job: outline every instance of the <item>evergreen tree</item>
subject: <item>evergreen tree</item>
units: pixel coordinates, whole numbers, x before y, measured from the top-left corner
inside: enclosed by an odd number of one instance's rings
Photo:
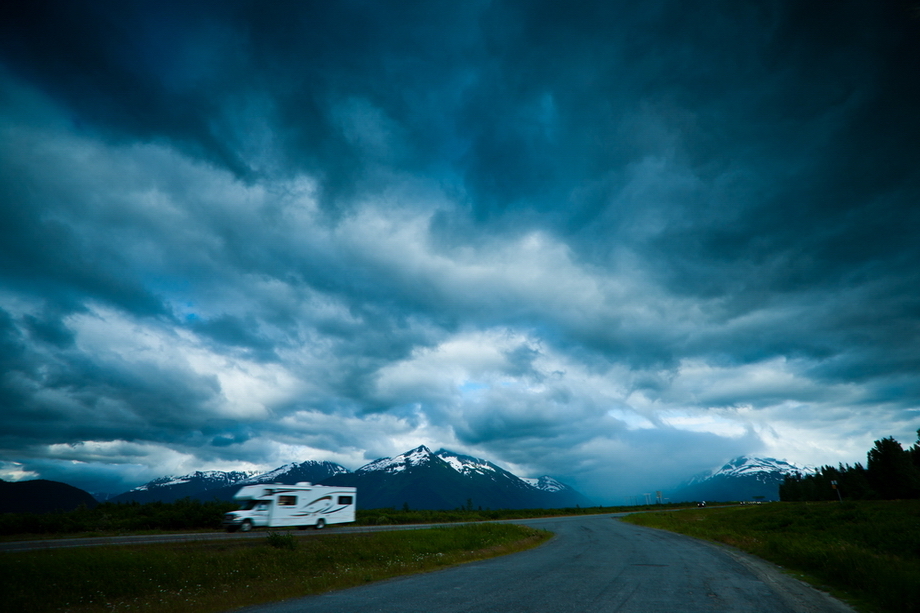
[[[841,464],[839,470],[840,477],[838,484],[843,499],[857,500],[872,499],[877,497],[870,487],[865,468],[859,462],[852,466]]]
[[[918,430],[918,442],[906,450],[892,437],[875,441],[875,445],[868,453],[868,462],[865,469],[859,462],[852,466],[841,464],[837,467],[823,466],[815,474],[803,476],[799,474],[787,476],[779,489],[781,501],[810,501],[837,500],[837,494],[831,482],[835,481],[843,500],[920,498],[920,430]]]
[[[920,492],[920,474],[912,461],[912,453],[902,448],[901,444],[892,437],[876,440],[874,448],[868,452],[867,475],[870,486],[882,499],[896,499],[916,497]]]
[[[793,475],[786,475],[783,482],[779,487],[779,494],[780,500],[785,502],[804,501],[802,490],[802,484],[803,476],[797,473]]]
[[[917,430],[918,439],[916,443],[911,447],[910,452],[913,465],[920,472],[920,429]]]

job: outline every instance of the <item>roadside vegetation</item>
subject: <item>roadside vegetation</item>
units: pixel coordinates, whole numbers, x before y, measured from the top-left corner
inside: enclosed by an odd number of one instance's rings
[[[238,503],[217,501],[205,502],[187,498],[171,503],[103,503],[92,509],[81,508],[73,511],[42,514],[4,514],[0,527],[0,538],[4,541],[45,538],[107,536],[129,534],[220,530],[223,513],[239,508]],[[448,511],[397,509],[388,508],[357,511],[355,525],[364,526],[475,522],[493,520],[585,514],[597,514],[654,508],[653,507],[600,507],[556,509],[494,510],[459,509]],[[655,505],[654,509],[676,507],[687,505]]]
[[[920,499],[920,430],[917,430],[918,440],[912,447],[905,449],[892,436],[878,440],[867,454],[866,467],[859,463],[853,465],[841,464],[836,467],[827,465],[820,468],[815,474],[787,476],[779,489],[780,499],[784,501],[869,500]]]
[[[430,510],[390,509],[357,510],[356,525],[419,524],[470,522],[581,515],[603,514],[627,511],[685,507],[692,503],[679,503],[681,504],[610,507],[585,507],[546,509],[521,509],[475,510],[471,508],[448,510]]]
[[[39,514],[33,513],[13,513],[3,514],[3,520],[0,524],[0,536],[7,540],[35,535],[59,537],[64,536],[86,536],[154,532],[162,531],[171,532],[194,530],[220,530],[223,513],[239,508],[238,504],[230,502],[204,502],[186,498],[173,503],[103,503],[91,509],[82,507],[72,511]]]
[[[298,538],[290,532],[267,532],[264,539],[254,539],[129,546],[109,546],[0,553],[0,591],[4,600],[4,609],[12,611],[86,613],[125,611],[207,613],[334,590],[406,574],[430,571],[465,562],[507,554],[537,546],[551,536],[546,532],[510,524],[468,524],[422,530],[352,534],[323,534],[313,538]]]
[[[623,520],[639,525],[664,529],[733,546],[784,567],[800,578],[849,601],[861,610],[897,613],[920,613],[920,500],[897,501],[856,501],[804,503],[780,503],[722,508],[690,509],[677,512],[644,513],[627,516]]]

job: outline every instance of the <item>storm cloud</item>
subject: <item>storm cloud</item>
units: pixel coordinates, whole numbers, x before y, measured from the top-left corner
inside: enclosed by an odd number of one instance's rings
[[[888,435],[912,443],[920,416],[920,10],[900,2],[619,3],[616,2],[333,2],[13,2],[0,9],[0,478],[43,477],[117,493],[157,476],[207,469],[269,469],[295,459],[331,460],[350,468],[424,444],[488,458],[527,477],[550,473],[603,503],[669,485],[739,454],[768,455],[807,465],[859,461],[874,440]]]

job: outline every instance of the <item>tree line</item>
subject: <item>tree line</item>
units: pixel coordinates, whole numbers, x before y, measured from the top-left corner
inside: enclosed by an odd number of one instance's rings
[[[920,430],[917,430],[918,440],[912,447],[905,449],[892,436],[875,441],[873,448],[868,452],[866,467],[859,463],[853,465],[841,464],[837,467],[823,466],[815,474],[809,475],[796,474],[787,476],[779,489],[780,499],[784,501],[865,500],[879,499],[886,500],[920,498]]]
[[[37,534],[119,533],[128,532],[193,530],[202,529],[220,529],[223,513],[239,508],[237,503],[219,501],[203,502],[188,497],[171,503],[155,502],[141,504],[136,502],[120,503],[103,503],[93,508],[81,507],[71,511],[51,513],[4,513],[0,522],[0,535]]]

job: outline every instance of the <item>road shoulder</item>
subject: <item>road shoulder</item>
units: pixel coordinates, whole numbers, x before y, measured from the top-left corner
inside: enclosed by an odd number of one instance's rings
[[[761,558],[724,544],[697,539],[709,546],[724,552],[749,570],[762,581],[796,613],[858,613],[853,608],[829,594],[791,575],[783,568]]]

